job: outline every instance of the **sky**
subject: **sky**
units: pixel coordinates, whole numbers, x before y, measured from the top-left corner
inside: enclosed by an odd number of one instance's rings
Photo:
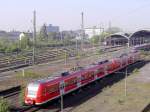
[[[13,30],[25,31],[29,30],[32,31],[32,27],[33,11],[36,10],[37,22],[37,29],[39,29],[41,25],[45,23],[47,24],[51,24],[59,26],[61,30],[73,30],[80,29],[81,27],[81,13],[83,10],[84,14],[84,19],[85,27],[102,26],[100,27],[108,28],[109,23],[111,22],[111,26],[114,26],[119,27],[123,29],[123,31],[135,31],[139,29],[141,29],[150,28],[150,0],[0,0],[0,30],[4,30],[8,31]]]

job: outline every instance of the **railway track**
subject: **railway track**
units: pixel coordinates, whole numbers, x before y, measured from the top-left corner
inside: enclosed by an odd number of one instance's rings
[[[0,91],[0,97],[4,98],[8,98],[15,95],[19,94],[21,89],[21,86],[15,86],[17,87],[13,87],[9,89],[2,91]]]
[[[23,66],[19,65],[14,65],[14,66],[6,68],[2,69],[4,68],[0,68],[0,74],[1,72],[0,77],[0,81],[2,81],[8,78],[10,78],[14,76],[15,75],[11,75],[11,72],[15,72],[20,71],[22,67],[27,67],[31,65],[26,66],[28,65],[21,65]],[[94,55],[94,56],[96,55],[100,57],[99,58],[99,59],[106,58],[108,55],[110,58],[109,53],[111,53],[113,56],[114,52],[116,54],[115,52],[119,52],[124,50],[121,50],[125,48],[120,47],[122,48],[118,47],[120,48],[114,48],[110,50],[109,51],[109,52],[105,51],[105,53],[102,53],[104,54],[99,56],[100,55],[94,52],[96,51],[93,52],[93,49],[91,52],[91,49],[89,53],[89,51],[85,51],[87,52],[85,56],[83,56],[87,58],[92,56]],[[42,63],[49,64],[46,62],[50,62],[49,65],[50,66],[56,65],[57,64],[64,63],[64,59],[65,58],[61,59],[55,61],[54,59],[46,58],[41,58],[43,59],[39,60],[41,65],[42,64],[44,64]],[[68,60],[66,61],[71,62],[77,60],[76,58],[78,57],[70,57],[66,59]],[[50,61],[51,59],[51,63]],[[21,67],[18,67],[19,66]],[[6,71],[8,72],[5,72]]]
[[[77,55],[73,53],[77,52],[74,50],[76,49],[72,50],[74,49],[70,50],[72,49],[62,48],[64,49],[54,50],[46,51],[45,53],[43,52],[44,53],[40,52],[38,53],[35,60],[35,64],[39,64],[44,63],[49,61],[60,60],[58,59],[62,59],[65,58],[61,56],[64,55],[65,55],[66,52],[69,57],[74,57]],[[10,59],[3,59],[5,58],[0,59],[0,72],[3,72],[12,70],[28,66],[32,65],[33,61],[32,63],[32,54],[30,53],[26,53],[31,55],[27,56],[29,55],[23,57],[25,58],[22,59],[18,58],[20,59],[15,58],[15,56],[11,57],[13,59],[8,60]],[[116,46],[118,47],[109,47],[101,49],[102,52],[104,53],[109,52],[113,52],[113,51],[122,49],[122,47],[118,46],[120,47]],[[86,55],[86,52],[85,53]]]
[[[36,111],[40,110],[40,107],[32,106],[27,106],[23,108],[18,110],[17,111],[17,112],[36,112]],[[17,110],[14,111],[15,112],[16,112],[16,111]]]

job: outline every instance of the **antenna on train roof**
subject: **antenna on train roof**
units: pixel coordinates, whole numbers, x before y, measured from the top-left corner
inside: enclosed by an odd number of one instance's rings
[[[108,62],[110,60],[101,60],[103,61],[99,61],[98,64],[103,64]]]

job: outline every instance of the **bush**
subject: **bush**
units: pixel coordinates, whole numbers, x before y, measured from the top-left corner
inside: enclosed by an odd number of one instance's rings
[[[139,70],[136,68],[135,68],[132,73],[135,74],[139,73]]]
[[[124,100],[123,99],[119,99],[118,102],[121,106],[122,105],[124,104]]]
[[[0,98],[0,112],[9,112],[9,107],[8,103],[4,98]]]

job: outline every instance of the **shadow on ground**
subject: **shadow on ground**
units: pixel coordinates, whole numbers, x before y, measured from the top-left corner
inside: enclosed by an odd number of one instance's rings
[[[150,112],[150,103],[141,111],[144,112]]]

